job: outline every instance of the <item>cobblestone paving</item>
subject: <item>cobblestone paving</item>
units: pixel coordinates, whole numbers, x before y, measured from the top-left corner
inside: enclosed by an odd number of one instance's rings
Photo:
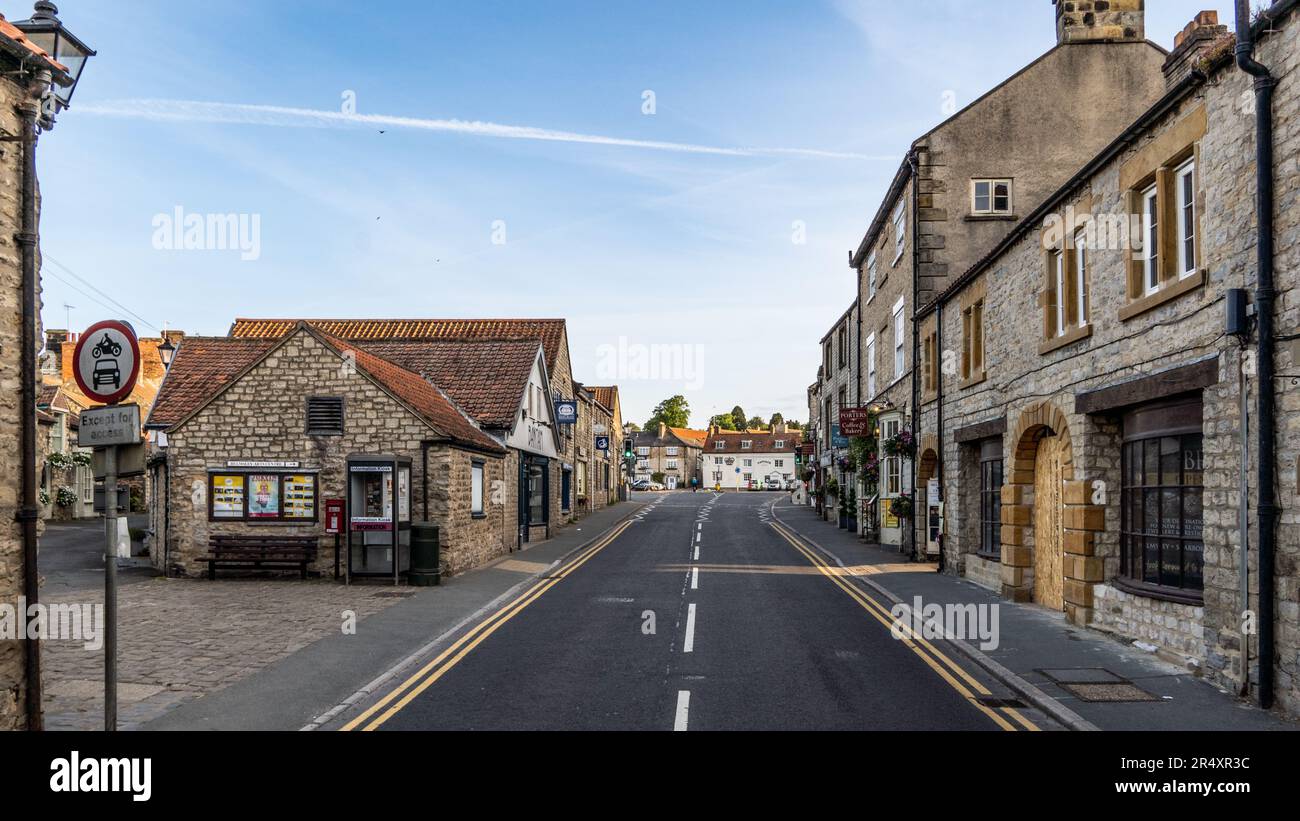
[[[216,581],[160,578],[121,587],[119,594],[118,671],[119,677],[119,729],[134,729],[182,703],[216,691],[342,628],[344,610],[353,610],[358,621],[383,610],[404,598],[390,587],[366,586],[345,587],[332,581],[286,581],[259,579],[224,579]],[[46,728],[52,730],[94,730],[103,728],[103,650],[86,650],[82,642],[50,641],[43,644]],[[103,590],[48,595],[42,603],[103,603]]]

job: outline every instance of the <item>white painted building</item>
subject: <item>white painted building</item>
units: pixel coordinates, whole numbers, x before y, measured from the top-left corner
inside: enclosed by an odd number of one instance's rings
[[[743,490],[762,486],[770,479],[776,480],[783,489],[797,478],[795,455],[802,436],[801,432],[787,429],[784,425],[778,425],[773,431],[723,431],[716,427],[711,428],[702,453],[704,482],[706,488],[719,487],[723,490]]]

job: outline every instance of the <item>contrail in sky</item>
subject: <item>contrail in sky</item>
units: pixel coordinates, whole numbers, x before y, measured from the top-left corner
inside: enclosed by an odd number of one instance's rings
[[[453,119],[430,119],[277,106],[162,99],[123,99],[77,105],[77,112],[108,116],[159,121],[242,124],[281,127],[332,128],[360,126],[402,128],[484,137],[585,144],[684,153],[746,157],[795,156],[836,160],[891,161],[897,158],[827,150],[798,148],[727,147],[675,142],[632,139],[532,127]]]

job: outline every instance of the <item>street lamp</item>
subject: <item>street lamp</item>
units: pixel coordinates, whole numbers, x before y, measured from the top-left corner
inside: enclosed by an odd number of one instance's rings
[[[172,344],[169,337],[164,336],[163,342],[157,348],[161,362],[165,370],[169,369],[176,350],[176,346]]]
[[[53,124],[56,115],[68,107],[86,62],[97,53],[64,27],[58,16],[57,6],[49,0],[36,0],[31,19],[13,23],[33,44],[44,50],[57,62],[66,68],[67,74],[66,82],[56,82],[51,92],[43,102],[43,126],[48,130]]]

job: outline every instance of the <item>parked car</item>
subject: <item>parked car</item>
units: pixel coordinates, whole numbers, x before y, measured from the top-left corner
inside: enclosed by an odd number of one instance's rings
[[[656,482],[651,482],[649,489],[653,491],[663,491],[665,488],[663,484]]]
[[[651,489],[652,482],[647,479],[640,479],[632,483],[631,488],[635,491],[647,491]]]
[[[770,491],[778,491],[782,489],[781,479],[769,478],[765,480],[764,489]]]

